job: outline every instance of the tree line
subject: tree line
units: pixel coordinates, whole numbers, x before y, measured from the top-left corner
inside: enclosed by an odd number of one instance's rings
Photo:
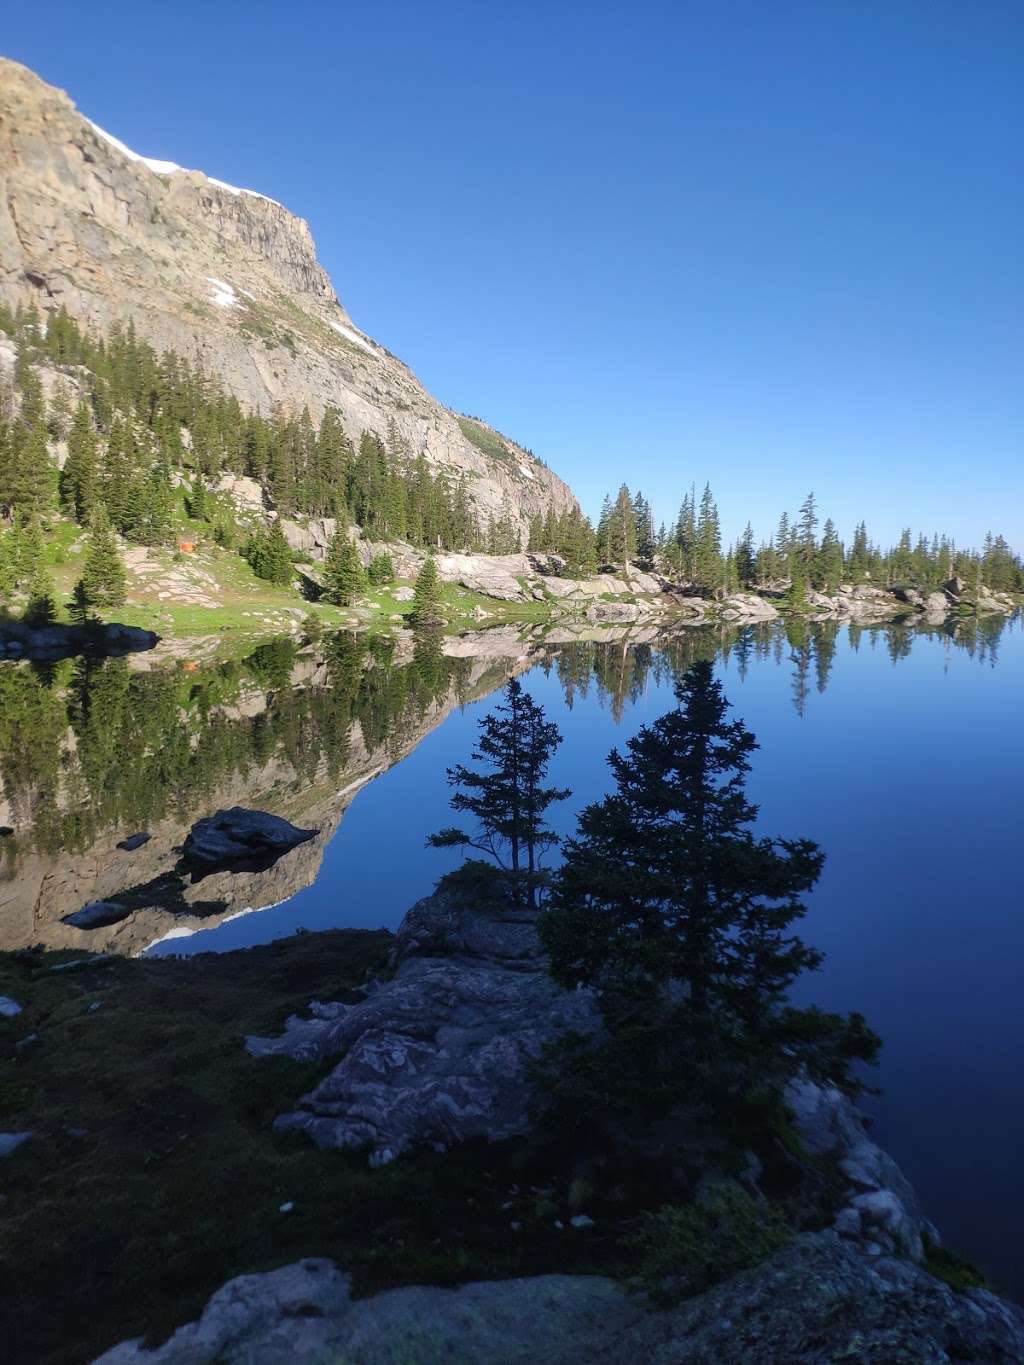
[[[333,408],[315,425],[306,409],[297,416],[279,410],[267,418],[244,409],[217,381],[173,352],[159,354],[128,327],[114,327],[106,340],[89,337],[62,308],[46,316],[0,309],[0,331],[13,337],[18,353],[12,382],[0,395],[0,515],[26,526],[61,512],[87,527],[101,505],[115,531],[134,544],[166,544],[184,512],[208,523],[221,544],[232,545],[236,534],[230,509],[209,490],[225,474],[255,478],[282,515],[328,516],[361,528],[369,538],[443,549],[505,554],[528,550],[562,557],[570,574],[655,562],[701,594],[786,585],[796,601],[808,590],[832,592],[840,582],[936,586],[954,577],[995,590],[1024,591],[1024,565],[1002,535],[989,534],[980,549],[963,548],[947,535],[902,534],[897,544],[884,549],[872,540],[862,520],[846,545],[831,518],[821,519],[813,492],[793,516],[784,512],[772,536],[757,541],[750,521],[736,542],[724,544],[719,511],[709,485],[686,492],[674,524],[656,527],[650,502],[626,486],[604,499],[596,526],[576,507],[533,516],[524,545],[516,519],[509,512],[481,527],[472,512],[466,481],[431,469],[422,455],[414,456],[392,420],[383,435],[365,430],[354,445]],[[46,400],[36,366],[45,360],[68,378]],[[50,449],[55,441],[66,442],[66,461],[59,473]],[[83,395],[72,404],[72,383]]]
[[[949,535],[924,536],[904,529],[896,545],[884,549],[870,538],[864,521],[860,521],[848,546],[841,540],[831,517],[822,521],[814,493],[810,492],[794,516],[784,511],[772,536],[758,541],[749,521],[739,539],[727,546],[723,541],[719,511],[709,484],[698,497],[694,487],[685,494],[674,524],[655,529],[651,506],[640,492],[633,493],[623,484],[615,496],[604,499],[595,537],[595,555],[603,566],[622,566],[630,562],[653,563],[659,556],[680,579],[702,593],[788,586],[793,599],[810,590],[833,593],[840,583],[936,587],[957,576],[973,589],[982,585],[996,591],[1024,591],[1024,564],[1002,535],[988,533],[980,550],[959,547]]]

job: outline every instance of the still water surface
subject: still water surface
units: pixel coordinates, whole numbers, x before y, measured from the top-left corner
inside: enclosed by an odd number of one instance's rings
[[[764,628],[725,635],[694,631],[654,642],[530,646],[509,658],[418,659],[402,665],[347,644],[298,683],[287,647],[257,661],[264,709],[248,716],[231,689],[252,682],[252,668],[168,683],[163,767],[140,766],[137,791],[119,798],[109,779],[80,776],[78,842],[86,848],[104,822],[135,825],[142,793],[163,777],[169,789],[149,818],[178,819],[185,831],[230,774],[265,783],[277,753],[286,755],[296,791],[332,760],[334,791],[344,787],[353,759],[348,727],[356,720],[374,761],[358,771],[385,770],[357,789],[308,884],[280,904],[153,944],[152,954],[236,949],[296,932],[343,926],[391,927],[460,855],[425,848],[426,835],[449,822],[445,766],[467,759],[487,696],[514,666],[564,734],[551,778],[574,792],[555,820],[567,832],[581,806],[607,790],[606,752],[673,705],[673,678],[696,653],[714,653],[727,696],[760,742],[749,784],[765,834],[812,837],[828,852],[825,873],[811,898],[802,933],[827,954],[824,969],[798,984],[796,997],[838,1010],[859,1009],[884,1039],[879,1098],[870,1102],[878,1139],[901,1163],[946,1239],[982,1263],[1000,1288],[1024,1298],[1019,1222],[1024,1203],[1024,1013],[1021,993],[1024,917],[1021,877],[1022,771],[1024,767],[1024,637],[1018,625],[995,619],[952,636],[904,629]],[[59,694],[78,721],[120,682],[120,724],[132,724],[133,707],[152,706],[159,673],[133,677],[122,661],[108,661],[85,680],[65,675],[18,684]],[[5,873],[14,887],[24,857],[59,859],[68,824],[47,825],[35,790],[36,853],[21,833]],[[3,759],[7,801],[32,785],[32,759],[12,751]],[[73,752],[79,767],[90,763],[88,734],[78,734]],[[171,762],[175,719],[189,733],[176,763]]]

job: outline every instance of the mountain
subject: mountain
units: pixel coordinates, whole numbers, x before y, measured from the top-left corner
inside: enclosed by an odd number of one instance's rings
[[[428,393],[407,366],[352,322],[318,260],[308,224],[272,199],[166,162],[140,156],[82,116],[68,96],[16,62],[0,58],[0,304],[38,308],[42,314],[63,306],[80,325],[101,333],[130,320],[138,333],[159,350],[173,350],[199,363],[247,407],[267,414],[276,406],[298,413],[306,405],[317,421],[327,406],[337,407],[350,438],[394,426],[410,458],[422,453],[433,468],[465,476],[470,501],[481,524],[508,514],[520,523],[551,505],[557,513],[576,505],[571,489],[536,458],[483,422],[452,413]]]

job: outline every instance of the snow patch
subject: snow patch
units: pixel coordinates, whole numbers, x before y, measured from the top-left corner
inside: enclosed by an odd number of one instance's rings
[[[214,277],[206,277],[208,282],[212,286],[211,291],[212,300],[215,305],[226,308],[233,308],[242,307],[233,286]]]
[[[328,325],[339,334],[365,351],[370,354],[374,354],[374,347],[364,338],[353,330],[336,322],[332,321]]]
[[[523,466],[519,466],[519,471],[522,476],[532,481],[535,480],[535,474],[529,469]]]
[[[203,175],[209,183],[235,196],[244,195],[260,198],[281,208],[279,202],[259,192],[237,187],[210,176],[201,171],[189,172],[179,165],[170,161],[142,156],[92,121],[86,119],[97,135],[131,161],[142,164],[155,173],[161,175],[171,175],[177,173],[195,173]]]

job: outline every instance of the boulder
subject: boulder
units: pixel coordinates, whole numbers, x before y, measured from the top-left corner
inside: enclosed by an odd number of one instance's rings
[[[550,596],[560,599],[580,595],[580,583],[576,580],[563,578],[559,576],[545,577],[544,586]]]
[[[455,582],[471,591],[503,601],[522,601],[526,596],[520,579],[532,572],[532,567],[525,555],[496,556],[453,554],[443,554],[435,557],[441,581]]]
[[[298,828],[282,818],[269,813],[237,806],[197,821],[186,838],[182,851],[186,862],[201,869],[211,869],[235,864],[268,867],[285,853],[316,836],[318,830]]]
[[[755,622],[771,620],[777,618],[779,612],[773,603],[755,593],[735,593],[726,598],[723,604],[721,613],[722,619],[741,622]]]
[[[965,591],[967,586],[965,580],[958,576],[953,576],[942,585],[945,591],[957,597],[961,596]]]
[[[98,929],[118,923],[128,917],[132,912],[130,908],[111,901],[97,901],[86,905],[81,909],[62,917],[62,922],[85,931]]]
[[[140,832],[126,838],[118,842],[117,847],[124,851],[131,852],[136,850],[141,847],[150,840],[152,836],[147,832]]]
[[[0,996],[0,1018],[11,1018],[21,1013],[22,1007],[12,997]]]
[[[893,588],[893,593],[897,600],[911,606],[918,607],[923,607],[924,603],[924,598],[921,592],[915,588],[904,586],[898,586]]]
[[[643,610],[639,604],[635,603],[610,601],[611,602],[595,601],[588,607],[585,614],[587,620],[597,622],[630,622],[638,620],[643,614]]]

